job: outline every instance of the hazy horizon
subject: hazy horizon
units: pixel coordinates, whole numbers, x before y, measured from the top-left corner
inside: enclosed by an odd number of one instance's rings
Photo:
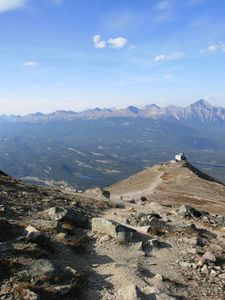
[[[152,105],[156,105],[162,108],[164,107],[173,106],[182,107],[184,108],[189,106],[197,102],[202,100],[205,101],[211,105],[215,107],[224,107],[220,105],[220,106],[213,105],[210,101],[205,100],[205,99],[202,98],[185,105],[173,104],[164,104],[160,105],[156,103],[152,102],[153,103],[148,103],[141,105],[136,105],[132,103],[131,103],[126,106],[114,106],[109,107],[103,106],[102,107],[96,106],[88,107],[80,110],[66,109],[57,109],[50,111],[45,111],[47,112],[41,111],[32,111],[27,113],[21,114],[23,113],[13,114],[4,113],[2,114],[0,111],[0,115],[6,115],[7,116],[12,115],[23,116],[21,117],[31,114],[41,113],[44,114],[50,114],[59,111],[64,111],[68,112],[70,111],[78,113],[83,112],[90,109],[90,110],[98,108],[103,109],[117,109],[115,110],[121,109],[125,109],[129,106],[133,106],[138,108],[140,109],[144,109],[145,106]]]
[[[225,76],[225,22],[224,18],[225,2],[221,0],[137,0],[109,1],[99,0],[94,2],[90,0],[79,1],[57,0],[0,0],[0,34],[1,38],[0,53],[0,77],[1,83],[0,96],[1,114],[26,114],[40,111],[44,113],[60,110],[69,110],[80,111],[88,108],[101,107],[125,107],[129,105],[143,106],[152,102],[160,106],[175,105],[186,106],[202,98],[217,106],[225,106],[224,80]]]

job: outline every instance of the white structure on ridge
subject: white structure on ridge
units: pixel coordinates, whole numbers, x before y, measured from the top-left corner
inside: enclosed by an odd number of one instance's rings
[[[184,153],[178,153],[180,154],[176,154],[175,157],[175,161],[178,162],[186,161],[187,159]]]

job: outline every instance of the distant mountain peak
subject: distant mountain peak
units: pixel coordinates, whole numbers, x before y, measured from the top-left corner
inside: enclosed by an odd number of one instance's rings
[[[128,108],[127,109],[132,112],[134,113],[138,113],[140,111],[137,107],[133,106],[128,106]]]
[[[143,108],[146,109],[154,109],[158,110],[161,108],[155,104],[149,104],[151,105],[147,105]]]
[[[192,108],[211,108],[213,107],[210,103],[203,99],[201,99],[191,105]]]

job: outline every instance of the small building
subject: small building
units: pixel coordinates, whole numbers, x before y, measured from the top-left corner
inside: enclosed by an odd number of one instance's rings
[[[176,154],[175,157],[175,161],[178,162],[186,161],[187,159],[184,153],[178,153],[180,154]]]

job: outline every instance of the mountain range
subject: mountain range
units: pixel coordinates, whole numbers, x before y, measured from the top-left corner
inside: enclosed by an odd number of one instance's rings
[[[207,122],[220,124],[225,122],[225,108],[219,107],[215,107],[206,101],[202,99],[186,107],[183,107],[172,105],[165,107],[160,107],[154,104],[144,106],[143,108],[139,108],[134,106],[129,106],[123,109],[110,108],[106,108],[100,109],[101,108],[90,109],[79,112],[59,110],[52,113],[45,114],[39,112],[23,116],[11,115],[0,115],[0,122],[24,122],[35,123],[40,122],[63,121],[69,121],[79,119],[89,119],[110,118],[114,117],[145,118],[157,119],[174,120],[178,120],[184,122],[194,122],[198,121],[203,122]]]
[[[152,104],[140,109],[131,105],[125,109],[99,109],[87,110],[80,113],[69,111],[59,111],[49,114],[37,113],[24,116],[0,116],[0,169],[11,175],[24,180],[41,184],[51,184],[64,185],[68,184],[80,189],[92,188],[96,186],[104,187],[114,183],[155,164],[173,159],[175,154],[179,152],[185,152],[190,162],[221,181],[225,183],[225,159],[224,155],[225,143],[225,109],[214,107],[205,101],[201,100],[185,108],[174,106],[162,107]]]

